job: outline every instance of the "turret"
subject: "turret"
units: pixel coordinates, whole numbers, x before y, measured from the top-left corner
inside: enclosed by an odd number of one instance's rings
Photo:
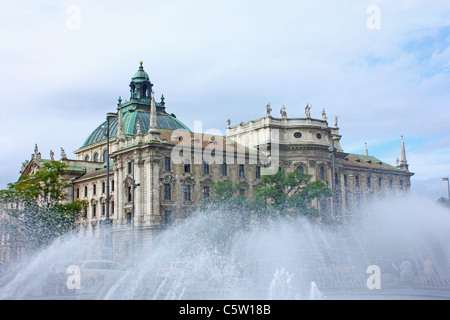
[[[148,100],[146,101],[148,104],[149,98],[150,100],[153,84],[150,82],[148,74],[144,71],[143,67],[143,63],[141,60],[139,69],[134,75],[130,83],[130,101]]]

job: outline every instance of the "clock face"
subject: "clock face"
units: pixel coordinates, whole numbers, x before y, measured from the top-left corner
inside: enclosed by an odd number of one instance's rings
[[[331,152],[333,152],[334,148],[330,146],[329,148],[328,146],[328,151]]]

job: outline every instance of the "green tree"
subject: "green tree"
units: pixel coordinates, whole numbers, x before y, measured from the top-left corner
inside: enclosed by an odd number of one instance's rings
[[[43,164],[39,171],[31,175],[23,175],[18,182],[8,184],[8,188],[0,191],[0,199],[2,206],[1,226],[9,235],[12,241],[17,245],[22,247],[33,248],[40,247],[49,243],[56,238],[73,229],[75,219],[78,213],[82,210],[86,208],[87,202],[78,200],[66,203],[67,197],[65,189],[68,185],[61,182],[61,178],[67,167],[65,164],[57,161],[43,162]]]
[[[230,200],[234,195],[237,189],[236,185],[231,182],[232,181],[226,180],[228,181],[219,181],[214,184],[215,196],[215,200],[220,201]]]
[[[48,208],[60,202],[66,198],[64,191],[66,185],[62,183],[60,178],[66,169],[66,164],[57,161],[44,162],[39,171],[31,175],[23,175],[17,183],[8,183],[8,188],[4,190],[0,190],[0,195],[4,201],[11,202],[21,201],[32,202],[37,205],[44,208]]]
[[[209,203],[229,211],[238,210],[246,217],[251,213],[255,213],[259,216],[282,215],[280,216],[295,215],[302,215],[311,218],[317,218],[319,213],[312,205],[313,200],[331,196],[331,191],[325,183],[318,180],[311,182],[312,176],[301,173],[297,171],[287,173],[283,169],[273,175],[263,175],[261,181],[261,186],[254,189],[254,196],[248,197],[239,194],[240,184],[229,181],[222,181],[216,182],[214,186],[215,196]]]
[[[242,210],[246,209],[250,209],[251,205],[250,199],[245,196],[240,194],[239,191],[242,188],[241,183],[234,183],[228,180],[226,181],[219,181],[214,184],[214,188],[215,194],[211,202],[216,205],[229,208],[238,208]]]
[[[255,194],[260,203],[265,203],[267,208],[273,208],[282,215],[290,214],[300,214],[308,216],[317,216],[318,211],[311,206],[311,201],[323,197],[327,197],[331,196],[331,191],[325,183],[318,180],[310,182],[312,176],[295,171],[287,173],[282,169],[273,175],[264,175],[261,180],[262,186],[255,190]]]

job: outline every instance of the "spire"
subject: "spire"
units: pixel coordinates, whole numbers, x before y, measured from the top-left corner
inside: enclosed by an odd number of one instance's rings
[[[153,95],[151,99],[150,116],[150,120],[149,129],[157,129],[157,120],[156,105],[155,100]]]
[[[123,115],[122,110],[119,110],[118,113],[118,123],[117,136],[118,141],[126,139],[125,138],[125,134],[124,130]]]
[[[368,156],[368,152],[367,143],[365,143],[365,156]]]
[[[157,139],[159,138],[160,132],[158,129],[157,120],[157,116],[156,103],[152,92],[150,111],[150,116],[148,133],[152,135],[152,140]]]
[[[406,157],[405,144],[403,138],[403,134],[401,137],[402,142],[401,143],[401,156],[399,168],[402,170],[407,171],[409,166],[407,162]]]
[[[122,107],[121,101],[122,103],[122,99],[119,95],[118,101],[118,105],[117,107],[118,113],[117,111],[118,117],[118,121],[117,136],[116,134],[118,141],[123,140],[125,139],[125,135],[123,119],[123,114],[121,109]]]

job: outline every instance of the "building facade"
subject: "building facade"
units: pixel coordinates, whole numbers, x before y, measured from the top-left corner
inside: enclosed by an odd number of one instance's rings
[[[255,188],[260,184],[262,175],[275,172],[281,168],[288,172],[298,170],[326,183],[335,192],[331,199],[319,200],[313,205],[319,208],[324,220],[334,220],[356,213],[365,200],[388,193],[409,190],[411,173],[408,167],[403,137],[401,143],[401,162],[393,166],[367,155],[348,154],[341,148],[338,119],[330,126],[324,109],[320,120],[311,118],[309,105],[305,109],[305,118],[289,118],[283,105],[277,118],[273,116],[271,106],[267,104],[265,117],[233,126],[229,119],[225,137],[193,132],[174,115],[167,112],[164,97],[157,103],[152,90],[153,86],[141,63],[130,83],[130,98],[127,102],[119,98],[116,112],[94,129],[78,150],[74,151],[77,159],[69,159],[61,149],[61,161],[67,163],[69,169],[64,179],[72,185],[68,190],[69,200],[87,200],[88,206],[77,222],[81,233],[97,233],[103,220],[111,220],[114,233],[114,248],[125,253],[133,240],[143,243],[175,220],[183,218],[195,209],[202,200],[214,195],[214,184],[219,181],[239,182],[239,193],[251,197]],[[21,173],[29,174],[38,169],[43,160],[36,146],[32,159],[23,164]],[[133,229],[133,239],[128,234]]]

